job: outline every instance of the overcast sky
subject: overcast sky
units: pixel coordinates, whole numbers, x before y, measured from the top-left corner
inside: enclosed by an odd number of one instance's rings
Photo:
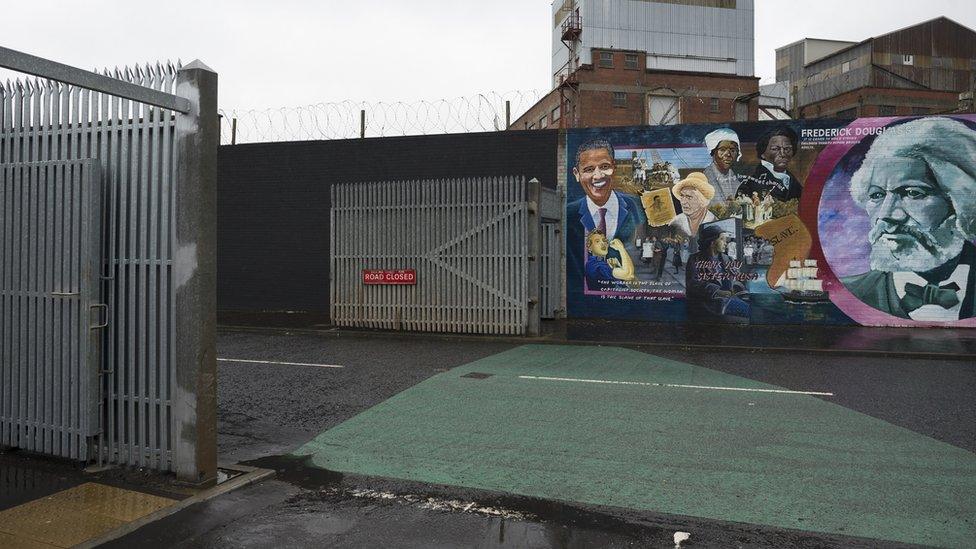
[[[4,10],[3,46],[89,69],[162,59],[202,60],[219,73],[221,108],[277,108],[347,100],[358,102],[431,100],[514,90],[548,90],[550,83],[551,6],[549,0],[232,0],[173,0],[149,2],[138,0],[89,0],[82,2],[37,0],[9,2]],[[756,0],[756,72],[766,83],[774,77],[774,48],[805,37],[859,40],[942,15],[976,29],[976,8],[973,0]]]

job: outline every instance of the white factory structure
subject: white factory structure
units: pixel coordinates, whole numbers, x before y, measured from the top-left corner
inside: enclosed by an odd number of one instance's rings
[[[754,0],[555,0],[552,4],[552,71],[554,87],[581,65],[591,63],[593,49],[646,52],[646,66],[639,69],[753,76],[755,67],[754,42]],[[566,22],[575,17],[582,31],[576,41],[564,41]]]

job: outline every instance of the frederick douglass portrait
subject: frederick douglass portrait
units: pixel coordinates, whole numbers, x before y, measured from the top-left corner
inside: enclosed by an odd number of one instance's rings
[[[874,141],[859,168],[851,178],[851,196],[867,212],[871,227],[868,238],[871,248],[869,272],[842,279],[843,284],[859,299],[874,308],[901,318],[930,321],[949,321],[973,317],[976,252],[973,242],[976,237],[976,132],[961,122],[948,118],[939,117],[919,119],[889,128]]]

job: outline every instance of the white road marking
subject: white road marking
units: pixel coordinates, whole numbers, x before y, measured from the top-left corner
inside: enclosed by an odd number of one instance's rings
[[[303,363],[274,361],[254,360],[244,359],[226,358],[217,358],[218,362],[248,363],[259,364],[284,365],[297,366],[305,366],[325,368],[344,368],[344,366],[338,365]]]
[[[595,380],[589,379],[568,378],[533,376],[519,376],[519,379],[546,381],[558,381],[584,383],[618,385],[678,388],[731,391],[762,393],[789,394],[820,396],[834,396],[834,393],[824,392],[782,390],[772,389],[759,389],[728,387],[706,386],[628,381]]]

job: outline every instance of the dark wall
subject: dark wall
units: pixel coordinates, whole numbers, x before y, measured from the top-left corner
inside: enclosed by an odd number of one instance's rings
[[[219,147],[218,162],[218,310],[244,312],[294,311],[327,314],[329,306],[329,216],[331,185],[355,182],[516,175],[539,179],[547,188],[557,186],[557,131],[529,131],[324,141],[253,144]]]

